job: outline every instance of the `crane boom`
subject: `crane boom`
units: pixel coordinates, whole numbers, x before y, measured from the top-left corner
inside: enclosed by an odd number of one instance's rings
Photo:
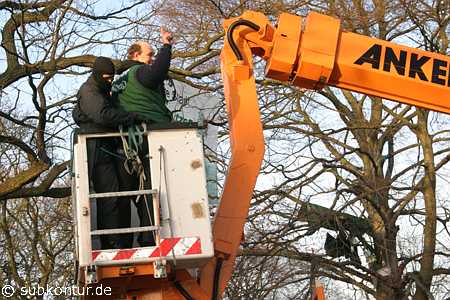
[[[340,27],[340,20],[316,13],[310,13],[306,19],[304,26],[301,17],[284,13],[280,15],[276,29],[266,17],[258,12],[246,11],[242,16],[224,21],[226,36],[221,55],[221,64],[227,112],[229,117],[231,146],[232,154],[223,192],[213,228],[214,246],[216,255],[201,271],[200,285],[210,295],[222,294],[231,275],[236,255],[238,251],[254,188],[264,153],[264,143],[254,76],[252,55],[260,56],[267,61],[265,73],[267,77],[286,82],[299,87],[317,90],[329,85],[441,112],[450,113],[450,60],[448,56],[416,49],[344,31]]]

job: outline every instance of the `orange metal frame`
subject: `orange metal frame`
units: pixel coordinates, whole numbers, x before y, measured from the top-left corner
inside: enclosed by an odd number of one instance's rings
[[[159,299],[182,300],[186,299],[175,285],[181,286],[193,299],[200,300],[211,299],[200,287],[197,281],[185,270],[173,270],[167,269],[169,276],[165,278],[158,279],[154,278],[154,269],[152,264],[140,264],[132,266],[110,266],[98,267],[97,272],[98,283],[88,285],[91,292],[103,287],[109,287],[108,294],[102,295],[91,293],[85,289],[82,299],[86,300],[119,299],[125,298],[131,300],[145,300],[150,299],[155,300]]]
[[[325,300],[325,296],[324,289],[322,286],[319,286],[314,289],[312,296],[312,300]]]
[[[210,299],[218,260],[223,262],[220,271],[218,295],[222,294],[232,274],[233,267],[243,233],[253,191],[264,155],[264,140],[254,77],[252,54],[267,60],[266,76],[281,81],[287,81],[294,85],[311,89],[318,89],[330,85],[450,114],[450,58],[447,56],[411,48],[376,39],[342,31],[338,19],[316,13],[310,13],[306,19],[303,30],[301,17],[284,13],[280,15],[276,30],[262,13],[247,11],[241,17],[225,20],[224,26],[226,33],[233,26],[233,33],[226,37],[221,55],[221,65],[229,123],[232,154],[221,200],[217,211],[213,228],[214,244],[216,255],[200,272],[200,286],[184,272],[183,283],[195,295],[194,299]],[[168,286],[162,299],[184,299],[172,288]],[[315,289],[315,299],[325,299],[323,287]],[[136,295],[143,299],[155,291],[139,291]],[[231,47],[233,42],[241,56],[237,57],[236,50]],[[235,23],[244,19],[244,24]],[[160,283],[160,289],[167,285]]]

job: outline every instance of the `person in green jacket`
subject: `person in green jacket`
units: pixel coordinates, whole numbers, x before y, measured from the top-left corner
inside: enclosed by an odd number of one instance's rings
[[[117,72],[121,75],[113,82],[112,92],[114,98],[118,100],[118,105],[126,111],[138,113],[142,117],[146,119],[149,123],[166,123],[172,121],[172,116],[170,111],[166,105],[166,99],[163,82],[167,77],[171,59],[172,37],[171,33],[161,28],[161,35],[163,46],[153,61],[153,50],[149,43],[142,41],[137,42],[129,47],[128,52],[128,59],[122,63]]]
[[[114,81],[112,87],[112,95],[117,105],[126,111],[138,114],[140,119],[144,119],[148,124],[157,123],[168,123],[172,121],[172,114],[165,104],[167,103],[163,82],[168,76],[168,71],[170,66],[172,43],[172,34],[161,27],[161,36],[163,45],[155,59],[153,59],[153,50],[149,43],[142,41],[137,42],[130,46],[128,50],[128,59],[121,63],[116,72],[120,75]],[[139,200],[132,199],[138,211],[141,226],[153,226],[153,208],[151,195],[147,195],[145,199],[141,197]],[[139,174],[129,174],[123,166],[126,162],[123,160],[119,160],[119,184],[122,191],[139,189]],[[144,183],[144,189],[151,189],[149,160],[146,156],[148,152],[148,144],[145,142],[139,156],[142,162],[145,175],[147,179]],[[138,242],[141,247],[151,246],[155,245],[153,232],[149,231],[139,233]],[[124,239],[123,243],[127,245],[126,248],[131,248],[133,245],[133,234],[128,234]],[[131,201],[128,200],[127,211],[123,213],[129,217],[124,222],[131,224],[131,209],[130,205]]]

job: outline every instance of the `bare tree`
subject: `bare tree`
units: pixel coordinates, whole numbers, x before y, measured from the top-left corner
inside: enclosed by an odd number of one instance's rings
[[[376,98],[330,88],[317,92],[305,91],[261,77],[263,64],[257,60],[256,71],[262,118],[266,138],[266,154],[260,177],[253,199],[240,258],[226,294],[229,299],[307,299],[315,279],[320,279],[333,299],[427,299],[450,297],[445,287],[448,280],[449,232],[447,226],[450,219],[446,192],[449,155],[446,116]],[[146,38],[156,44],[155,25],[164,24],[176,34],[177,44],[170,74],[172,78],[199,88],[201,92],[222,99],[219,60],[223,34],[221,26],[222,19],[239,16],[246,8],[265,12],[273,21],[281,11],[305,16],[309,11],[317,11],[340,18],[344,29],[445,54],[449,53],[449,1],[263,1],[169,0],[150,2],[128,1],[101,14],[97,3],[69,1],[0,2],[1,19],[3,23],[2,44],[5,68],[0,75],[1,96],[0,111],[0,199],[2,203],[1,240],[9,243],[0,253],[11,264],[3,266],[2,281],[9,280],[25,285],[34,279],[13,268],[49,275],[40,280],[56,280],[56,266],[47,269],[29,265],[13,252],[17,247],[13,224],[23,229],[19,233],[34,238],[32,220],[40,218],[52,222],[52,216],[28,215],[24,211],[39,211],[43,196],[61,198],[64,204],[70,190],[63,184],[66,174],[69,130],[71,123],[69,112],[79,80],[98,53],[110,48],[119,59],[130,40]],[[223,179],[229,157],[228,127],[224,107],[220,105],[207,121],[210,125],[219,127],[219,149],[210,158],[217,163]],[[61,235],[57,246],[48,247],[48,241],[39,242],[39,235],[27,249],[38,249],[33,262],[70,254]],[[66,220],[55,218],[55,222],[66,225]],[[16,210],[23,218],[14,218]],[[43,253],[45,247],[52,250]]]
[[[133,34],[150,25],[159,4],[145,1],[127,1],[111,3],[107,9],[99,9],[97,1],[0,1],[0,21],[2,25],[1,51],[0,98],[0,231],[2,267],[0,273],[2,285],[7,283],[17,287],[30,288],[37,285],[64,286],[73,284],[72,211],[70,201],[70,167],[71,132],[73,125],[71,113],[76,91],[96,56],[103,53],[109,56],[114,49],[123,52],[130,39],[138,39]]]

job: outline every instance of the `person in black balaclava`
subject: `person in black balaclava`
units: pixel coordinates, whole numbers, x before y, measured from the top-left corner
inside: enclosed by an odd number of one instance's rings
[[[137,117],[135,114],[124,111],[113,106],[111,95],[111,85],[115,69],[111,59],[104,57],[98,57],[93,64],[92,74],[85,83],[83,83],[77,95],[77,102],[72,113],[75,122],[80,128],[80,132],[92,132],[101,133],[109,131],[117,131],[119,124],[128,125],[133,124]],[[119,192],[118,172],[115,158],[111,155],[116,149],[116,140],[112,138],[102,138],[94,139],[87,139],[88,163],[88,174],[91,187],[96,193]],[[97,229],[108,229],[129,227],[130,221],[130,203],[126,201],[121,201],[117,197],[97,198]],[[124,235],[100,235],[101,249],[112,249],[125,248]]]
[[[100,90],[108,94],[110,93],[112,84],[113,76],[114,78],[115,69],[114,65],[110,59],[105,57],[98,57],[95,61],[93,66],[92,75]]]

